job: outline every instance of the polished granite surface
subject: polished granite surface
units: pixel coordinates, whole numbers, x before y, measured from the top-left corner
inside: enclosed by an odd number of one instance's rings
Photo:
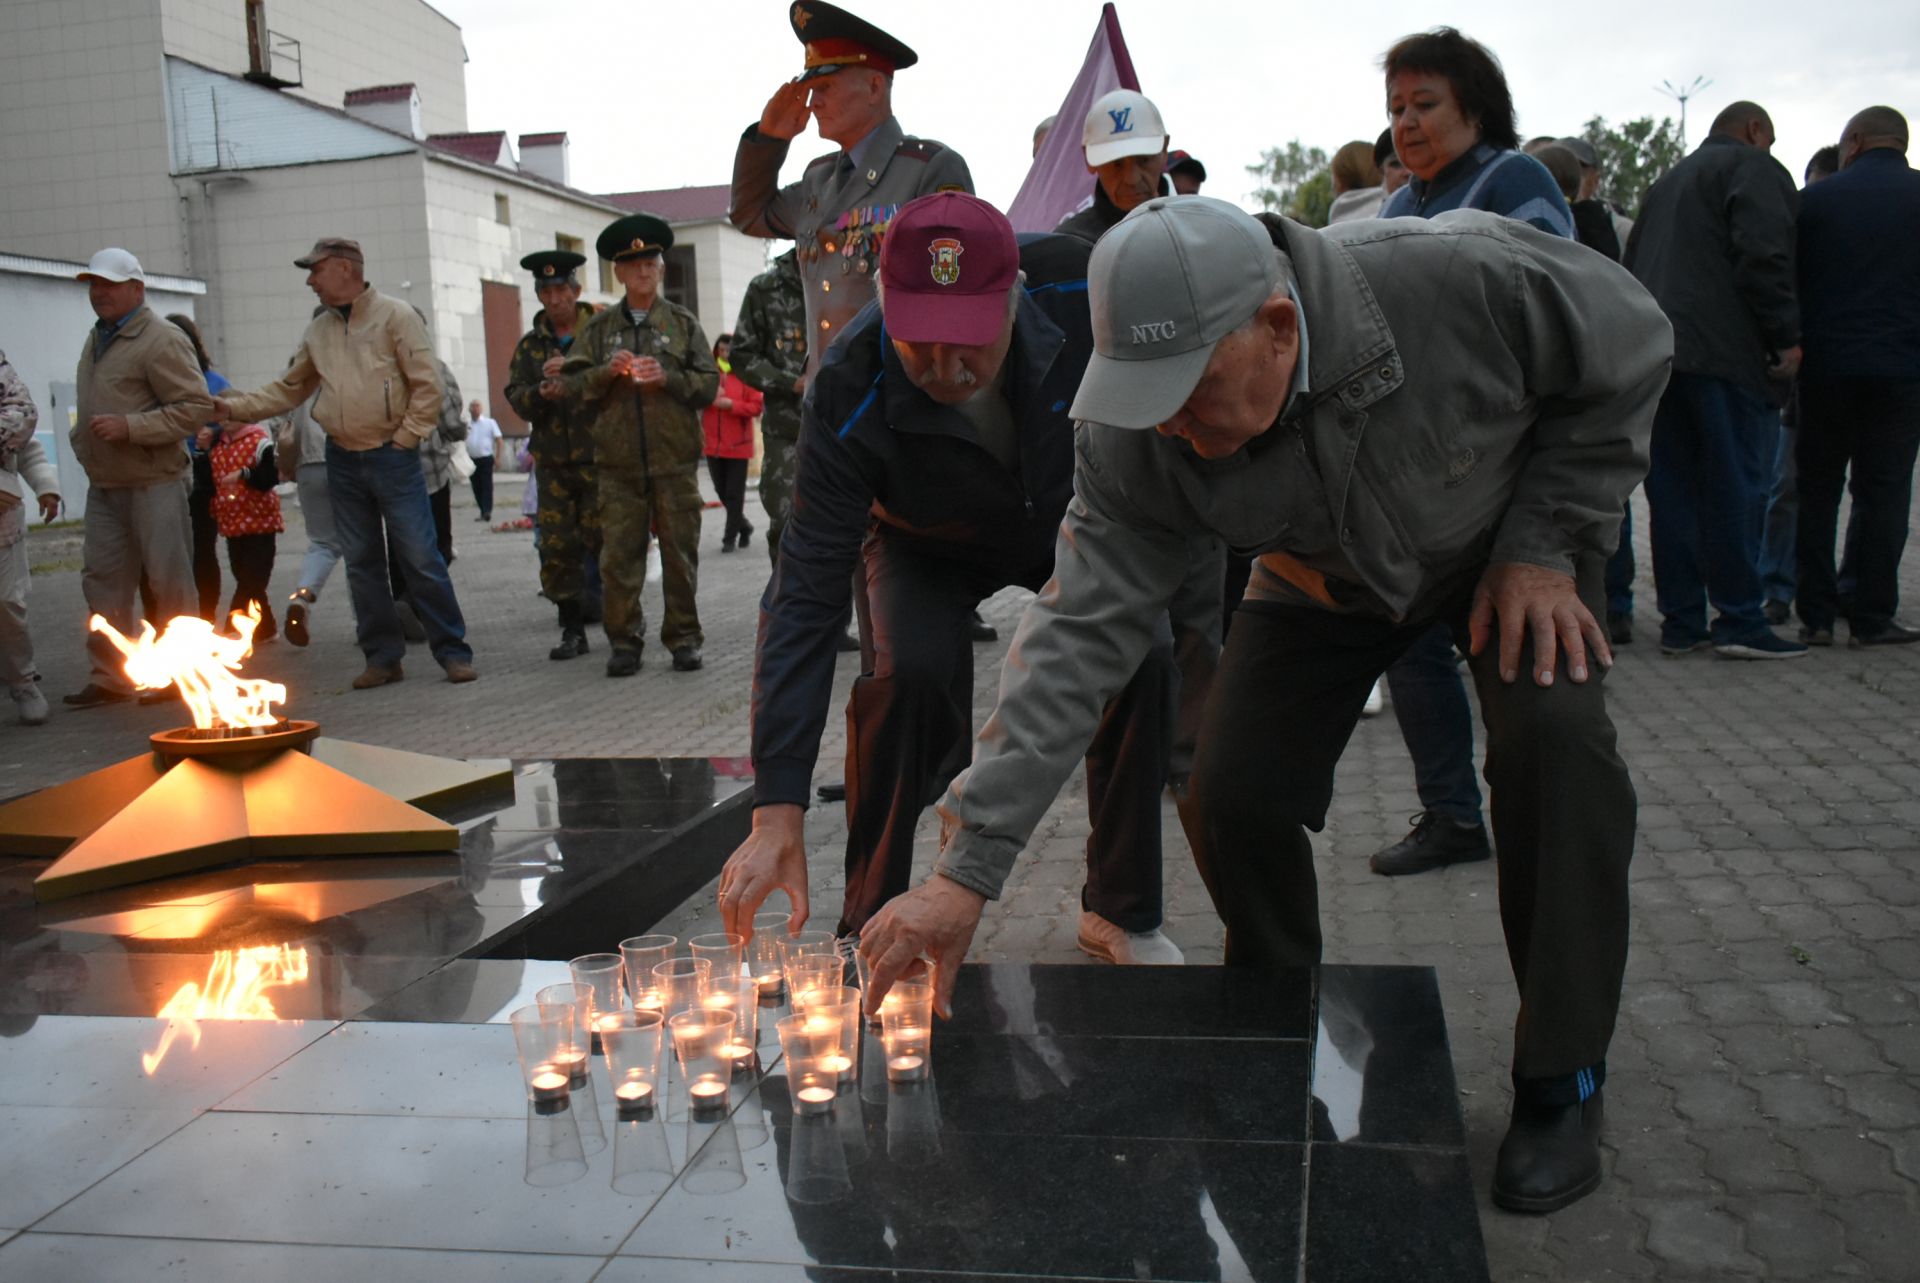
[[[0,863],[0,1104],[0,1279],[33,1279],[691,1280],[742,1282],[961,1278],[1483,1280],[1487,1277],[1437,986],[1428,969],[1327,967],[1315,972],[992,965],[964,969],[925,1084],[888,1085],[870,1039],[862,1073],[824,1118],[793,1116],[769,1010],[762,1013],[761,1074],[738,1077],[729,1113],[690,1119],[679,1083],[651,1119],[623,1121],[612,1108],[604,1063],[554,1116],[528,1108],[506,1014],[567,973],[563,958],[641,930],[706,881],[746,826],[744,782],[731,762],[533,762],[517,768],[514,796],[464,814],[458,856],[246,865],[41,908],[30,897],[35,860]],[[217,950],[269,947],[301,964],[265,989],[272,1019],[168,1019],[154,1015],[186,984],[207,984]]]

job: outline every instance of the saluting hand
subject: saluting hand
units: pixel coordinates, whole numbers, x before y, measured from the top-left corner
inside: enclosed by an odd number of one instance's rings
[[[1476,588],[1469,618],[1470,653],[1480,655],[1498,627],[1498,670],[1503,683],[1517,680],[1520,651],[1528,633],[1533,643],[1534,681],[1541,687],[1552,686],[1559,650],[1566,651],[1568,674],[1575,683],[1587,681],[1589,647],[1604,669],[1612,667],[1613,657],[1606,635],[1578,595],[1573,576],[1539,566],[1520,563],[1498,563],[1490,566]]]
[[[788,922],[789,934],[801,930],[809,917],[808,878],[804,847],[804,809],[794,804],[770,804],[754,809],[751,834],[729,858],[720,877],[718,898],[725,930],[751,941],[753,919],[761,905],[776,888],[785,891],[793,907]]]
[[[799,80],[791,80],[780,86],[766,104],[759,122],[759,130],[765,137],[791,141],[806,130],[810,117],[807,105],[809,90]]]

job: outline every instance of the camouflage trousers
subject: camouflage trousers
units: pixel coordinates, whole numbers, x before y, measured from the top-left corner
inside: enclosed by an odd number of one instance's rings
[[[535,468],[535,484],[539,487],[536,523],[536,543],[540,557],[540,575],[543,594],[556,604],[579,600],[584,596],[587,558],[599,554],[601,542],[601,519],[596,496],[595,469],[589,465],[546,465]]]
[[[695,474],[650,478],[642,472],[597,466],[597,484],[602,542],[600,562],[604,588],[604,625],[610,644],[617,649],[642,650],[645,642],[645,618],[641,601],[650,536],[657,536],[662,557],[664,609],[659,639],[670,652],[684,646],[704,643],[696,606],[698,548],[704,503]]]
[[[770,559],[777,563],[780,539],[791,513],[793,489],[797,464],[797,442],[763,433],[762,443],[764,448],[758,492],[769,521],[766,542]]]

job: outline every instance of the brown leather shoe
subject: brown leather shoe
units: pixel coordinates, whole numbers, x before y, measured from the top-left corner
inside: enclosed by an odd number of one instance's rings
[[[470,662],[455,660],[451,660],[444,665],[447,681],[456,684],[475,681],[478,677],[477,671]]]
[[[402,666],[398,663],[388,666],[378,665],[369,663],[362,673],[354,678],[351,684],[353,689],[365,690],[399,682],[404,678]]]

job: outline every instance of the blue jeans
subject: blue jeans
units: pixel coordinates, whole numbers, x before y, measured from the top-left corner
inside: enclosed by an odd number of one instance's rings
[[[348,451],[329,439],[326,449],[327,478],[339,544],[347,566],[347,578],[356,620],[358,642],[370,665],[393,666],[404,658],[405,640],[388,581],[386,542],[392,540],[413,605],[425,629],[434,658],[444,666],[454,660],[469,662],[473,653],[464,640],[464,622],[445,564],[436,543],[436,530],[416,451],[387,446],[365,451]]]
[[[1759,570],[1764,601],[1791,603],[1795,598],[1796,564],[1795,539],[1798,507],[1794,441],[1795,433],[1782,421],[1779,434],[1779,444],[1765,520]]]
[[[1709,639],[1717,645],[1742,641],[1768,631],[1763,611],[1759,568],[1764,522],[1779,446],[1779,416],[1762,399],[1725,380],[1676,371],[1660,401],[1652,431],[1651,468],[1644,487],[1649,505],[1656,598],[1663,620],[1662,643],[1688,644]],[[1717,614],[1708,628],[1708,601]]]
[[[1417,791],[1423,809],[1464,824],[1482,824],[1482,799],[1475,774],[1473,717],[1455,656],[1454,638],[1447,623],[1437,623],[1425,631],[1386,671],[1395,715],[1414,765]]]

